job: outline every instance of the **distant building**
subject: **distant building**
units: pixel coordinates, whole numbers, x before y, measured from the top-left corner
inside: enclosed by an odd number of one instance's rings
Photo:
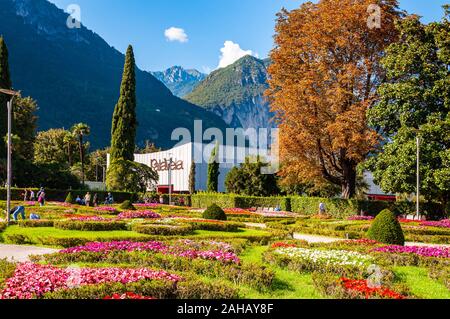
[[[188,143],[169,150],[155,153],[145,154],[135,154],[135,161],[139,163],[144,164],[156,170],[159,175],[159,179],[156,191],[160,193],[168,193],[170,188],[175,193],[185,193],[189,191],[189,178],[192,162],[196,160],[196,190],[201,191],[206,191],[207,187],[207,174],[208,162],[212,150],[214,146],[210,144],[192,143]],[[220,145],[219,148],[220,170],[219,181],[219,192],[226,192],[225,179],[229,171],[234,167],[244,162],[247,156],[258,156],[258,150],[253,148],[249,148]],[[171,180],[169,184],[169,166],[171,162],[171,168],[170,172]],[[264,156],[265,160],[270,160],[269,156]],[[109,167],[109,153],[107,162]]]
[[[364,179],[368,185],[369,187],[367,194],[366,194],[369,200],[393,201],[396,201],[396,195],[391,193],[387,193],[383,192],[379,186],[374,183],[374,178],[372,173],[370,172],[365,172],[364,175]]]

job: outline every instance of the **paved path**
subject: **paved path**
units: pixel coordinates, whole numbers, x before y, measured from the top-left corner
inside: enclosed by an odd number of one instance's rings
[[[55,249],[36,247],[32,246],[28,246],[8,245],[0,244],[0,259],[5,259],[12,260],[20,262],[24,262],[29,260],[28,257],[30,255],[40,255],[53,253],[59,251]]]
[[[309,243],[329,243],[341,241],[345,240],[346,239],[331,237],[317,235],[307,234],[294,233],[293,235],[294,239],[307,241]],[[425,243],[411,242],[407,242],[406,241],[405,246],[419,246],[440,247],[450,247],[450,245],[448,244],[437,244]]]
[[[246,226],[255,228],[266,229],[267,227],[267,225],[263,223],[246,223],[248,222],[244,223]]]

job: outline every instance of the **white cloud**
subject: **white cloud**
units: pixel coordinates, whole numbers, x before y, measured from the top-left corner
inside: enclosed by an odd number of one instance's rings
[[[172,27],[168,29],[166,29],[164,33],[167,40],[170,41],[177,41],[183,43],[188,42],[188,36],[183,28]]]
[[[259,55],[251,50],[245,50],[241,49],[240,45],[231,41],[225,41],[224,46],[224,47],[220,49],[221,53],[220,60],[218,68],[223,68],[227,66],[232,64],[241,58],[247,55],[251,55],[257,57]]]

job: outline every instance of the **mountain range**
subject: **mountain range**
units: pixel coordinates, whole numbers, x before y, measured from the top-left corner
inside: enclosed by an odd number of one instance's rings
[[[170,89],[173,94],[179,97],[182,97],[192,92],[197,85],[206,78],[206,74],[204,74],[194,69],[185,69],[180,66],[174,66],[161,72],[152,72],[153,75]]]
[[[272,119],[273,115],[270,111],[270,107],[264,93],[268,87],[267,81],[269,76],[267,68],[270,63],[269,59],[262,60],[249,55],[246,55],[233,64],[215,71],[208,75],[205,80],[198,84],[192,92],[184,97],[188,101],[211,111],[218,115],[229,125],[236,128],[241,127],[245,129],[252,128],[272,128],[276,126]]]
[[[111,46],[98,35],[85,27],[69,29],[66,24],[69,15],[46,0],[0,0],[0,33],[4,38],[9,50],[11,74],[14,88],[22,91],[22,96],[30,96],[37,100],[39,107],[38,113],[39,119],[38,124],[39,130],[62,127],[69,128],[75,123],[84,122],[91,126],[91,135],[89,139],[94,149],[110,145],[110,135],[112,114],[119,95],[121,79],[124,62],[124,55]],[[148,139],[164,149],[170,147],[177,142],[171,140],[171,133],[176,128],[182,127],[192,130],[195,119],[203,120],[203,128],[214,127],[225,129],[227,126],[221,118],[205,109],[174,96],[168,88],[150,73],[136,68],[137,94],[137,113],[139,124],[137,135],[137,143],[142,144]]]

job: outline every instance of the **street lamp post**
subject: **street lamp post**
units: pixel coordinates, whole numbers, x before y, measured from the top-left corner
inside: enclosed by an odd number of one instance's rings
[[[420,220],[420,169],[420,137],[418,134],[416,138],[417,154],[417,161],[416,166],[417,178],[417,182],[416,189],[417,189],[416,193],[417,198],[416,199],[416,209],[417,219]]]
[[[7,121],[8,128],[7,139],[7,200],[6,215],[7,225],[11,224],[10,223],[11,198],[11,193],[12,171],[12,141],[11,137],[12,117],[13,100],[15,96],[19,95],[20,93],[12,90],[0,89],[0,93],[11,96],[10,100],[7,103],[8,120]]]

